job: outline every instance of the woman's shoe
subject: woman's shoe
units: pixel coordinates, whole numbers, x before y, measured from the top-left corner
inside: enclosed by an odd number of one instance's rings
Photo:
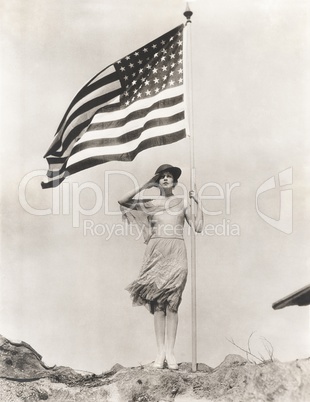
[[[163,369],[164,364],[162,363],[158,363],[154,362],[153,367],[157,369]]]
[[[164,368],[165,356],[161,356],[157,357],[153,365],[153,367],[158,369],[162,369]]]
[[[178,363],[177,365],[176,360],[174,356],[173,355],[168,358],[169,357],[166,357],[168,369],[174,370],[178,370]]]
[[[178,364],[168,364],[168,369],[174,370],[178,370]]]

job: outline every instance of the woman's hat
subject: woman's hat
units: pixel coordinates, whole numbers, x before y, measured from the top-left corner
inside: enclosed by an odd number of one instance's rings
[[[179,178],[182,172],[180,168],[172,166],[173,165],[168,164],[164,164],[160,166],[159,166],[155,173],[155,177],[156,176],[168,171],[169,172],[173,175],[175,182]]]

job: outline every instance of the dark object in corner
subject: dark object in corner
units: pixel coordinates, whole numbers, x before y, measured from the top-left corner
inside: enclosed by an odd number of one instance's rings
[[[310,304],[310,285],[307,285],[307,286],[279,300],[272,304],[272,308],[276,310],[279,309],[289,306],[296,305],[301,306],[305,306]]]

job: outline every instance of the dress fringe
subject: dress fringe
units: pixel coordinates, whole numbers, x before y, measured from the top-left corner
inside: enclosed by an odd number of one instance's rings
[[[182,299],[182,295],[187,279],[187,258],[185,245],[183,239],[169,238],[154,238],[148,243],[139,277],[125,289],[129,292],[133,301],[134,306],[144,306],[153,314],[156,309],[164,310],[168,308],[172,311],[177,312]]]

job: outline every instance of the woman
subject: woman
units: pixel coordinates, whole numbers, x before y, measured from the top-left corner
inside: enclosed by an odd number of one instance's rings
[[[174,350],[178,321],[178,310],[187,277],[187,259],[183,236],[183,229],[185,220],[198,232],[202,232],[203,222],[203,216],[199,203],[191,190],[190,197],[197,203],[197,213],[193,223],[191,218],[189,209],[185,206],[183,199],[174,196],[173,191],[181,174],[181,169],[168,164],[160,166],[156,171],[154,177],[137,190],[132,191],[119,201],[123,215],[131,222],[137,223],[142,227],[147,245],[141,270],[138,278],[126,288],[130,292],[134,305],[145,305],[154,316],[154,325],[157,344],[157,356],[154,363],[154,368],[163,368],[166,359],[169,369],[179,369],[174,354]],[[133,198],[136,194],[144,190],[155,186],[160,188],[160,196],[153,199],[140,201]],[[167,330],[167,339],[164,338]]]

